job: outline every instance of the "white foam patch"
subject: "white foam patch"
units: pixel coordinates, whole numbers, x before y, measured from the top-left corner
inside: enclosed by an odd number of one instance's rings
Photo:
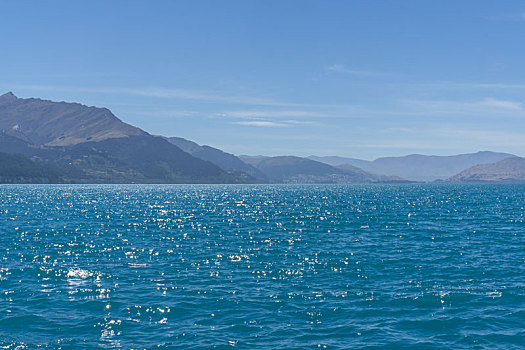
[[[74,278],[85,279],[90,277],[93,276],[93,273],[87,270],[85,270],[78,268],[70,268],[67,274],[67,277],[70,278]]]

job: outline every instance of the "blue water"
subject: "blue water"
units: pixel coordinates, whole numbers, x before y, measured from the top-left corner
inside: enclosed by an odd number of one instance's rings
[[[444,348],[523,348],[525,341],[525,185],[440,185],[302,186],[288,185],[234,186],[213,185],[163,186],[0,186],[0,346],[10,349],[57,348],[68,349],[219,348],[259,349]]]

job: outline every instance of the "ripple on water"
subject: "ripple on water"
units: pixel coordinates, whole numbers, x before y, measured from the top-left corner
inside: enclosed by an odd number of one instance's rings
[[[317,348],[342,349],[367,347],[410,348],[521,348],[524,340],[523,320],[525,316],[524,186],[437,185],[385,186],[196,186],[0,186],[2,202],[0,236],[0,346],[7,348],[182,348]]]

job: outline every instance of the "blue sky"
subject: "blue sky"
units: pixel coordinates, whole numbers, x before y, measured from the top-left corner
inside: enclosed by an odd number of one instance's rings
[[[415,153],[444,155],[483,150],[506,151],[525,156],[525,1],[339,1],[335,0],[143,1],[0,1],[0,92],[12,91],[20,97],[34,97],[108,107],[121,119],[154,134],[183,137],[237,154],[296,155],[336,155],[370,159],[377,157]]]

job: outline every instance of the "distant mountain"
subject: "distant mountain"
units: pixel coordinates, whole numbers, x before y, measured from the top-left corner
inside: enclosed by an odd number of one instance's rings
[[[369,181],[367,182],[393,183],[402,183],[413,182],[415,181],[410,181],[397,176],[391,176],[371,173],[353,165],[347,164],[337,165],[336,168],[341,169],[347,172],[351,172],[361,174],[366,177]]]
[[[519,179],[519,170],[509,168],[517,174],[505,176],[498,167],[491,178],[489,169],[485,175],[479,174],[459,173],[475,165],[495,163],[515,155],[505,153],[482,152],[452,156],[435,156],[413,155],[402,157],[387,157],[369,161],[352,158],[311,156],[307,158],[291,156],[276,157],[256,156],[236,156],[209,146],[204,146],[182,138],[168,138],[153,136],[138,128],[122,122],[106,108],[89,107],[76,103],[56,102],[32,98],[22,99],[10,92],[0,96],[0,152],[4,153],[0,176],[0,182],[55,182],[78,183],[266,183],[378,183],[414,181],[432,181],[461,175],[456,181],[470,181],[474,179]]]
[[[312,155],[307,157],[309,159],[325,163],[334,166],[344,165],[347,164],[352,165],[356,167],[364,169],[366,167],[371,163],[371,161],[353,158],[342,157],[336,156],[316,156]]]
[[[461,171],[475,165],[491,163],[496,162],[515,155],[504,153],[500,153],[485,151],[474,153],[449,156],[428,156],[415,154],[402,157],[389,157],[379,158],[375,160],[364,169],[376,173],[397,176],[412,180],[425,181],[431,181],[439,179],[445,179],[456,174]]]
[[[319,162],[310,159],[292,156],[281,156],[277,157],[262,157],[249,159],[254,166],[265,174],[272,182],[279,183],[370,183],[393,182],[403,182],[403,179],[391,178],[368,173],[358,168],[338,168]]]
[[[260,156],[262,155],[254,156],[244,155],[240,155],[237,157],[247,164],[254,166],[256,165],[262,160],[267,159],[272,157],[266,156]]]
[[[246,163],[234,155],[206,145],[200,145],[192,141],[178,137],[168,137],[166,140],[195,157],[212,163],[224,170],[231,173],[244,178],[248,181],[255,182],[267,182],[268,180],[266,176],[260,171],[254,167]]]
[[[314,157],[333,164],[345,161],[352,165],[357,166],[368,172],[393,176],[397,176],[405,179],[419,181],[432,181],[440,179],[446,179],[474,165],[492,163],[515,155],[504,153],[499,153],[487,151],[482,151],[476,153],[464,154],[449,156],[431,156],[415,154],[401,157],[387,157],[379,158],[373,161],[367,161],[349,158],[335,157]]]
[[[510,157],[495,163],[486,164],[473,166],[448,179],[447,182],[487,183],[521,183],[525,182],[525,158],[519,157]]]
[[[65,182],[122,183],[245,183],[244,179],[228,173],[212,163],[194,157],[162,138],[153,136],[139,129],[122,122],[107,109],[83,106],[75,103],[55,102],[36,99],[21,99],[10,93],[0,96],[0,152],[21,154],[40,165],[60,168]]]

